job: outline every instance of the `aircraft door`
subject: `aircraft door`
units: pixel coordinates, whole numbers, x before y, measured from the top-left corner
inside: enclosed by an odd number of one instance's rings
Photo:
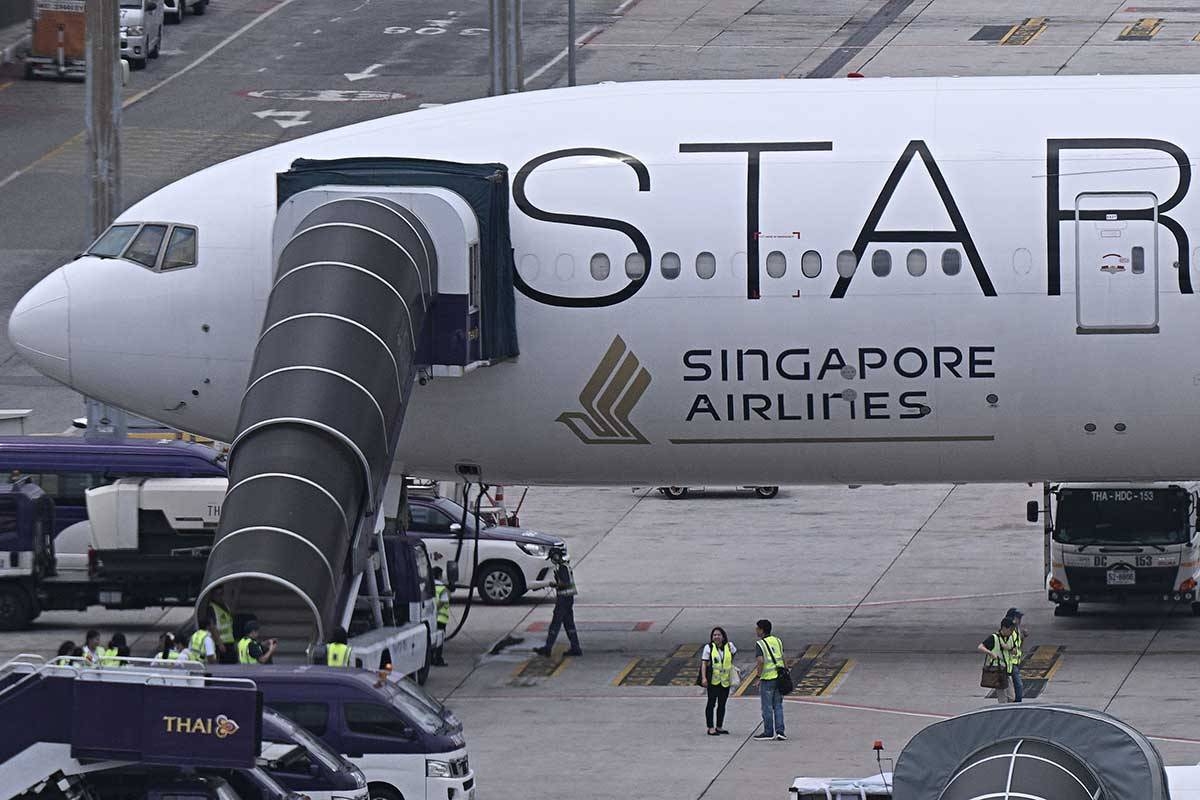
[[[1158,221],[1158,200],[1151,192],[1090,192],[1077,195],[1075,209],[1077,334],[1157,333],[1159,316]]]

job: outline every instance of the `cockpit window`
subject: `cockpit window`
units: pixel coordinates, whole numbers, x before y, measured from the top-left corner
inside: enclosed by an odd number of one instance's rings
[[[167,226],[150,224],[143,226],[126,252],[125,257],[153,269],[157,264],[158,254],[167,230]]]
[[[87,253],[97,256],[113,258],[119,256],[139,227],[136,223],[129,225],[117,225],[110,227],[93,245]]]
[[[176,225],[172,230],[161,267],[162,270],[167,270],[194,265],[196,261],[196,229]]]

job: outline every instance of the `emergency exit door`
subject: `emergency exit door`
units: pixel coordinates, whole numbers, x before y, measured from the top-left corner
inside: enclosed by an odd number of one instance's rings
[[[1096,192],[1079,194],[1076,199],[1075,218],[1077,334],[1096,334],[1157,333],[1159,316],[1158,292],[1159,284],[1157,230],[1158,201],[1154,194],[1147,192],[1125,193]]]

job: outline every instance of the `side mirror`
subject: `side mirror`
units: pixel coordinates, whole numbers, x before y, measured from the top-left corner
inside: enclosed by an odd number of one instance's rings
[[[451,534],[457,536],[461,535],[463,528],[460,523],[451,523],[449,529]]]
[[[1027,520],[1032,523],[1035,523],[1039,521],[1040,509],[1038,501],[1028,501],[1026,508],[1026,512]]]
[[[320,777],[321,773],[320,765],[314,762],[309,764],[309,773],[311,777],[315,778]]]

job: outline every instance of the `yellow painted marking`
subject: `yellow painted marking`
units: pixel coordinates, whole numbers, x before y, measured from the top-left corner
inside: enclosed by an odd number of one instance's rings
[[[638,664],[640,659],[635,658],[626,665],[612,682],[612,686],[620,686],[621,684]]]
[[[672,654],[671,658],[686,658],[698,657],[703,649],[703,646],[698,647],[690,644],[685,644],[678,647],[676,651]]]
[[[560,674],[565,668],[567,666],[571,659],[562,657],[558,665],[551,671],[547,677],[553,678]]]
[[[755,680],[756,676],[753,670],[751,670],[734,693],[733,697],[741,697],[744,693]]]
[[[0,91],[6,89],[12,85],[14,85],[13,84],[12,80],[8,82],[0,83]]]
[[[1007,33],[1000,41],[999,45],[1019,46],[1028,45],[1046,29],[1047,23],[1047,17],[1034,17],[1026,19]]]
[[[1142,18],[1125,27],[1118,36],[1118,40],[1149,40],[1161,30],[1163,21],[1161,18]]]
[[[809,645],[801,657],[802,660],[816,660],[822,655],[824,648],[822,645]]]
[[[1058,658],[1047,672],[1045,675],[1044,680],[1049,681],[1056,673],[1060,668],[1063,662],[1063,656],[1060,654]]]
[[[831,682],[818,694],[818,696],[829,696],[834,692],[845,678],[855,664],[853,660],[847,659]]]

